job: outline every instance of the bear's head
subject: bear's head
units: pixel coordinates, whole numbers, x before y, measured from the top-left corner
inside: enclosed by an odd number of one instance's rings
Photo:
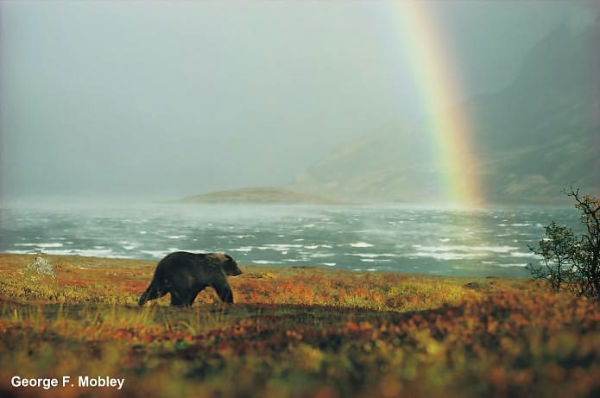
[[[229,255],[225,253],[213,253],[213,257],[217,258],[221,264],[221,266],[226,275],[233,276],[242,274],[242,272],[239,268],[236,261]]]

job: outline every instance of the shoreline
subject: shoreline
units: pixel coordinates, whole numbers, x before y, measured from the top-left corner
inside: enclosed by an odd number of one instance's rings
[[[255,269],[270,269],[274,270],[293,269],[312,269],[336,272],[346,272],[358,274],[363,273],[368,273],[398,275],[412,275],[431,276],[443,278],[462,278],[466,279],[489,278],[499,278],[521,280],[526,280],[531,279],[530,275],[517,276],[497,275],[491,272],[480,271],[478,274],[468,274],[455,272],[406,272],[402,270],[395,271],[387,269],[380,270],[373,267],[362,269],[326,266],[317,264],[315,265],[307,264],[289,265],[276,263],[272,264],[264,263],[259,264],[238,262],[241,266],[248,267]],[[121,257],[89,256],[77,254],[55,254],[39,252],[35,253],[27,253],[11,251],[0,252],[0,263],[2,256],[24,256],[34,258],[38,256],[60,259],[72,259],[76,261],[88,259],[90,263],[96,264],[96,266],[103,266],[102,262],[106,262],[115,267],[119,267],[129,263],[142,263],[150,267],[155,267],[162,258],[147,258]],[[506,272],[512,268],[520,270],[525,270],[525,266],[496,266],[497,270],[502,270]],[[454,268],[448,268],[449,271]]]
[[[429,297],[429,303],[421,308],[431,308],[434,302],[443,302],[444,288],[454,291],[456,295],[453,300],[480,291],[496,290],[503,287],[536,285],[535,281],[529,279],[488,276],[452,276],[428,274],[358,271],[311,266],[288,266],[284,267],[238,264],[243,272],[240,276],[227,278],[238,298],[235,302],[266,304],[330,304],[339,306],[352,305],[362,302],[366,307],[393,310],[397,310],[395,300],[388,296],[398,297],[400,290],[409,286],[412,291],[422,290],[421,294]],[[77,303],[98,302],[97,296],[104,297],[108,303],[137,303],[137,299],[150,282],[158,261],[154,260],[121,259],[97,257],[42,255],[52,266],[56,275],[53,279],[25,268],[39,255],[33,254],[20,254],[0,253],[0,295],[6,296],[6,286],[12,286],[8,293],[14,292],[23,303],[29,302],[29,298],[38,303],[69,302]],[[211,288],[204,290],[197,298],[196,303],[215,303],[219,301]],[[30,294],[22,294],[20,286],[31,282],[35,285],[26,289]],[[156,301],[162,305],[168,305],[168,295]],[[303,296],[297,298],[294,294],[295,289],[304,290]],[[352,295],[362,298],[353,304]],[[320,290],[319,282],[328,288]],[[36,285],[41,281],[45,282],[43,286]]]

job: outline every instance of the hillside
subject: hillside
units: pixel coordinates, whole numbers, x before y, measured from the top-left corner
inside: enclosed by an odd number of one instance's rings
[[[597,23],[585,26],[571,26],[566,23],[532,49],[513,83],[497,94],[477,97],[463,104],[475,127],[475,143],[479,162],[476,166],[488,203],[555,203],[563,200],[560,190],[571,184],[596,192],[600,190],[600,121],[600,85],[599,81],[600,57],[597,45],[600,40],[600,27]],[[294,188],[300,191],[334,197],[350,197],[356,200],[421,202],[434,200],[443,194],[434,184],[437,178],[430,140],[431,133],[421,126],[401,126],[392,124],[348,143],[298,177]]]

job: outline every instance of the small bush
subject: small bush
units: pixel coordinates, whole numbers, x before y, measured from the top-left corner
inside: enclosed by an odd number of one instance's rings
[[[580,194],[579,189],[572,189],[565,193],[575,201],[575,207],[580,213],[580,219],[584,226],[584,233],[577,237],[571,229],[565,226],[561,226],[553,222],[545,228],[546,237],[539,242],[537,247],[530,247],[533,252],[541,257],[541,265],[537,266],[529,264],[528,268],[534,278],[547,280],[556,292],[565,287],[580,296],[596,297],[600,300],[600,198]]]

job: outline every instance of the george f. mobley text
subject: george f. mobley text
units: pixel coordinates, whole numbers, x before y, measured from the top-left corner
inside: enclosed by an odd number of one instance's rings
[[[115,388],[120,391],[123,388],[125,380],[124,378],[115,378],[108,376],[98,376],[94,377],[86,376],[79,376],[75,379],[72,380],[71,376],[63,376],[60,378],[26,378],[19,376],[13,376],[11,379],[11,386],[15,388],[29,387],[30,388],[40,388],[45,390],[49,390],[53,388],[71,388],[75,387],[86,388]]]

